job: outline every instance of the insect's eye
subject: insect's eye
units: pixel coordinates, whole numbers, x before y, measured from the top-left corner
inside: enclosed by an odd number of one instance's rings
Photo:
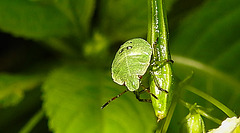
[[[127,49],[128,50],[132,48],[132,46],[128,46]]]
[[[121,53],[126,50],[132,49],[132,46],[128,46],[123,48],[122,48],[119,53]]]

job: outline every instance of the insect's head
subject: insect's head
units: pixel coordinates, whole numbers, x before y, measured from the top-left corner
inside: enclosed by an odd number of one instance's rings
[[[132,41],[131,43],[130,41],[128,46],[124,46],[124,47],[120,49],[119,54],[121,54],[121,53],[130,49],[132,49],[133,46],[131,45]]]

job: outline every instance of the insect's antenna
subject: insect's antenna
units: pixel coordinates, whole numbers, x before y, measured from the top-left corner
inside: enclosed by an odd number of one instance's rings
[[[102,109],[108,105],[109,103],[122,95],[128,91],[128,89],[126,89],[126,90],[114,97],[104,104],[101,108]]]

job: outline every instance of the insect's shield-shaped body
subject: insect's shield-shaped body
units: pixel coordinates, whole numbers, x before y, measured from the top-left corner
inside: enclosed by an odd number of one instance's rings
[[[145,74],[150,64],[151,57],[152,53],[152,48],[150,44],[146,41],[145,40],[140,38],[135,38],[137,39],[132,39],[124,43],[117,52],[112,64],[112,75],[113,81],[121,85],[125,85],[128,89],[130,91],[134,91],[138,89],[140,85],[139,81],[139,77]]]
[[[152,54],[152,48],[150,44],[146,41],[143,39],[139,38],[135,38],[128,41],[123,44],[117,52],[113,61],[111,72],[112,70],[112,75],[113,81],[121,85],[125,85],[128,89],[124,91],[111,99],[107,102],[101,107],[102,109],[105,107],[112,101],[124,94],[125,92],[130,91],[134,92],[136,94],[136,98],[140,101],[146,101],[144,100],[139,98],[138,94],[135,91],[139,89],[140,85],[140,77],[142,77],[146,72],[150,64],[150,62]]]

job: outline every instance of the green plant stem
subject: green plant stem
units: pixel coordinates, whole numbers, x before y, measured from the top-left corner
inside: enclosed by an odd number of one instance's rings
[[[168,29],[166,11],[164,3],[164,0],[148,0],[148,34],[147,41],[152,45],[153,51],[153,59],[154,61],[158,61],[160,62],[166,60],[171,60],[170,51],[169,53],[168,44]],[[161,68],[155,71],[155,78],[158,80],[162,80],[158,82],[161,83],[161,88],[162,88],[168,91],[168,94],[162,93],[154,93],[159,91],[155,90],[159,87],[156,86],[156,81],[152,79],[150,84],[150,89],[151,93],[155,94],[159,99],[160,100],[152,99],[152,103],[155,113],[158,118],[159,124],[158,122],[158,127],[155,132],[162,132],[160,133],[166,132],[170,123],[171,118],[171,114],[172,115],[176,105],[172,106],[171,107],[172,95],[172,90],[173,80],[171,64],[167,63]],[[171,112],[169,117],[168,113],[170,108]]]
[[[168,51],[168,29],[166,13],[165,13],[166,11],[163,0],[149,0],[148,3],[149,8],[148,13],[148,35],[147,40],[152,46],[154,48],[153,44],[157,39],[158,37],[159,44],[160,44],[162,48],[161,50],[163,51],[153,51],[153,56],[157,57],[157,52],[166,53],[168,54],[163,54],[162,53],[161,58],[166,59],[170,59],[170,55]]]
[[[220,102],[215,99],[207,94],[191,86],[187,86],[185,87],[186,89],[187,90],[203,98],[211,103],[217,107],[221,110],[227,115],[231,118],[232,117],[237,116],[236,114]]]
[[[237,79],[232,77],[232,76],[228,74],[218,70],[208,65],[186,57],[175,55],[173,55],[175,61],[176,60],[177,60],[176,64],[177,63],[191,67],[192,67],[199,70],[207,73],[213,76],[214,77],[219,79],[228,84],[232,86],[231,89],[233,89],[236,93],[240,93],[240,89],[238,89],[240,85],[240,83]]]
[[[44,114],[44,113],[43,109],[42,109],[38,111],[27,123],[21,130],[20,133],[30,133],[31,131],[39,121],[43,118]]]

